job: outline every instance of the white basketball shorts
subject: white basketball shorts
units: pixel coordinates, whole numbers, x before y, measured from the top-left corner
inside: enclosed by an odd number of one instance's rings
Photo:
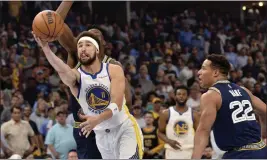
[[[193,153],[193,149],[182,150],[178,150],[166,148],[165,155],[165,159],[191,159],[192,153]]]
[[[101,154],[103,159],[142,159],[143,153],[143,138],[141,130],[137,123],[135,119],[132,115],[129,115],[129,118],[125,120],[122,124],[114,128],[103,130],[95,130],[96,138],[96,143],[99,150]]]

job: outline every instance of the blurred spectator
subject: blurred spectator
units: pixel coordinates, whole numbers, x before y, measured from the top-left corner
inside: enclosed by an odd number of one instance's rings
[[[24,99],[29,103],[31,107],[33,107],[36,99],[37,99],[38,92],[36,86],[36,81],[35,79],[31,77],[32,78],[28,78],[26,85],[26,87],[23,94]]]
[[[140,128],[144,127],[145,125],[145,121],[143,115],[141,106],[138,104],[137,104],[133,106],[133,110],[132,113],[136,120]]]
[[[2,67],[1,68],[0,76],[1,82],[0,80],[1,86],[1,90],[3,90],[7,89],[11,90],[13,89],[12,78],[12,72],[8,67],[4,66]]]
[[[159,115],[162,104],[162,103],[161,99],[157,98],[154,98],[152,101],[153,105],[153,109],[149,111],[151,111],[152,112],[154,120],[154,126],[157,127],[158,127],[158,123]]]
[[[145,122],[146,123],[144,127],[142,127],[142,131],[144,139],[144,149],[145,147],[144,155],[143,159],[158,159],[162,158],[160,154],[160,152],[164,147],[164,142],[160,139],[158,137],[158,131],[156,127],[154,125],[153,127],[154,119],[153,114],[150,112],[146,112],[144,116]]]
[[[238,66],[237,61],[237,55],[234,51],[234,46],[233,45],[229,45],[228,48],[228,49],[225,53],[225,55],[227,59],[236,70],[237,68],[237,64]]]
[[[37,107],[35,111],[34,109],[31,115],[30,114],[30,119],[36,123],[38,128],[38,131],[41,132],[41,128],[43,123],[47,120],[47,113],[48,105],[45,101],[44,99],[40,98],[39,98],[37,102]]]
[[[19,107],[13,107],[11,110],[12,118],[10,121],[3,123],[3,125],[1,127],[1,133],[5,138],[8,145],[12,153],[16,153],[20,155],[22,158],[26,158],[31,154],[32,154],[34,150],[34,145],[33,147],[34,138],[33,140],[34,133],[31,127],[28,122],[21,120],[21,114],[22,109]],[[31,146],[28,140],[28,136],[30,137],[31,141]]]
[[[11,118],[11,108],[18,107],[20,107],[19,102],[19,97],[17,96],[13,96],[11,100],[11,106],[6,106],[2,112],[1,117],[1,124],[5,123],[3,122],[8,122]]]
[[[78,155],[76,150],[74,149],[72,150],[70,150],[68,154],[68,160],[78,160]]]
[[[31,69],[35,64],[36,62],[34,58],[32,56],[31,58],[30,52],[30,48],[28,46],[24,47],[24,45],[22,49],[22,54],[21,56],[18,60],[18,64],[19,68],[23,69],[23,76],[24,80],[27,80],[27,78],[31,77],[32,69]]]
[[[199,110],[200,104],[200,100],[201,94],[199,86],[196,82],[195,84],[194,84],[191,86],[188,99],[186,103],[187,106],[190,107],[195,110]]]
[[[40,57],[37,65],[33,68],[32,73],[32,77],[36,79],[48,79],[50,72],[49,67],[48,69],[45,65],[45,58],[41,57]]]
[[[141,85],[142,93],[145,94],[146,94],[151,91],[154,90],[154,86],[155,87],[153,83],[150,79],[150,78],[148,74],[148,70],[146,65],[142,65],[140,68],[140,74],[138,79],[138,83]]]
[[[76,143],[74,139],[72,134],[73,130],[72,126],[66,123],[67,114],[66,113],[59,110],[56,114],[56,118],[57,122],[48,132],[47,136],[46,137],[45,144],[48,145],[48,148],[54,158],[59,159],[66,159],[68,158],[68,154],[71,149],[76,149]]]
[[[32,108],[28,105],[24,107],[23,116],[23,120],[27,121],[27,123],[28,121],[31,127],[34,132],[34,137],[33,137],[35,140],[37,146],[40,151],[40,152],[45,151],[45,148],[42,135],[40,133],[35,122],[31,120],[30,121],[30,116],[32,112]],[[33,155],[40,156],[41,156],[41,153],[37,153]]]
[[[49,130],[49,128],[50,130],[55,123],[56,125],[55,114],[55,108],[51,107],[50,106],[47,110],[47,119],[43,120],[45,121],[43,122],[41,127],[41,131],[40,131],[44,138],[45,136],[46,138],[47,133]]]

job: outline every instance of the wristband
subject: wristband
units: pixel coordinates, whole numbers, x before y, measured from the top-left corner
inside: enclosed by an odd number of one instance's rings
[[[112,111],[113,115],[113,116],[119,113],[119,109],[117,104],[116,103],[112,103],[106,108],[108,108]]]

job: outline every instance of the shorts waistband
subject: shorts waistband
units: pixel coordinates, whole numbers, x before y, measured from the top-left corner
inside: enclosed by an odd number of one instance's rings
[[[265,142],[261,140],[260,142],[250,144],[242,146],[243,147],[237,147],[232,150],[236,151],[251,150],[259,150],[265,147],[266,146]]]
[[[77,122],[75,121],[73,125],[74,128],[80,128],[79,125],[83,122]]]

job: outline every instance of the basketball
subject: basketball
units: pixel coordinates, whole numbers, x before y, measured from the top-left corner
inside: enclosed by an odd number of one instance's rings
[[[64,30],[64,22],[60,15],[54,11],[50,10],[45,10],[43,11],[38,13],[35,17],[32,24],[32,29],[35,35],[44,41],[51,42],[60,37]]]

